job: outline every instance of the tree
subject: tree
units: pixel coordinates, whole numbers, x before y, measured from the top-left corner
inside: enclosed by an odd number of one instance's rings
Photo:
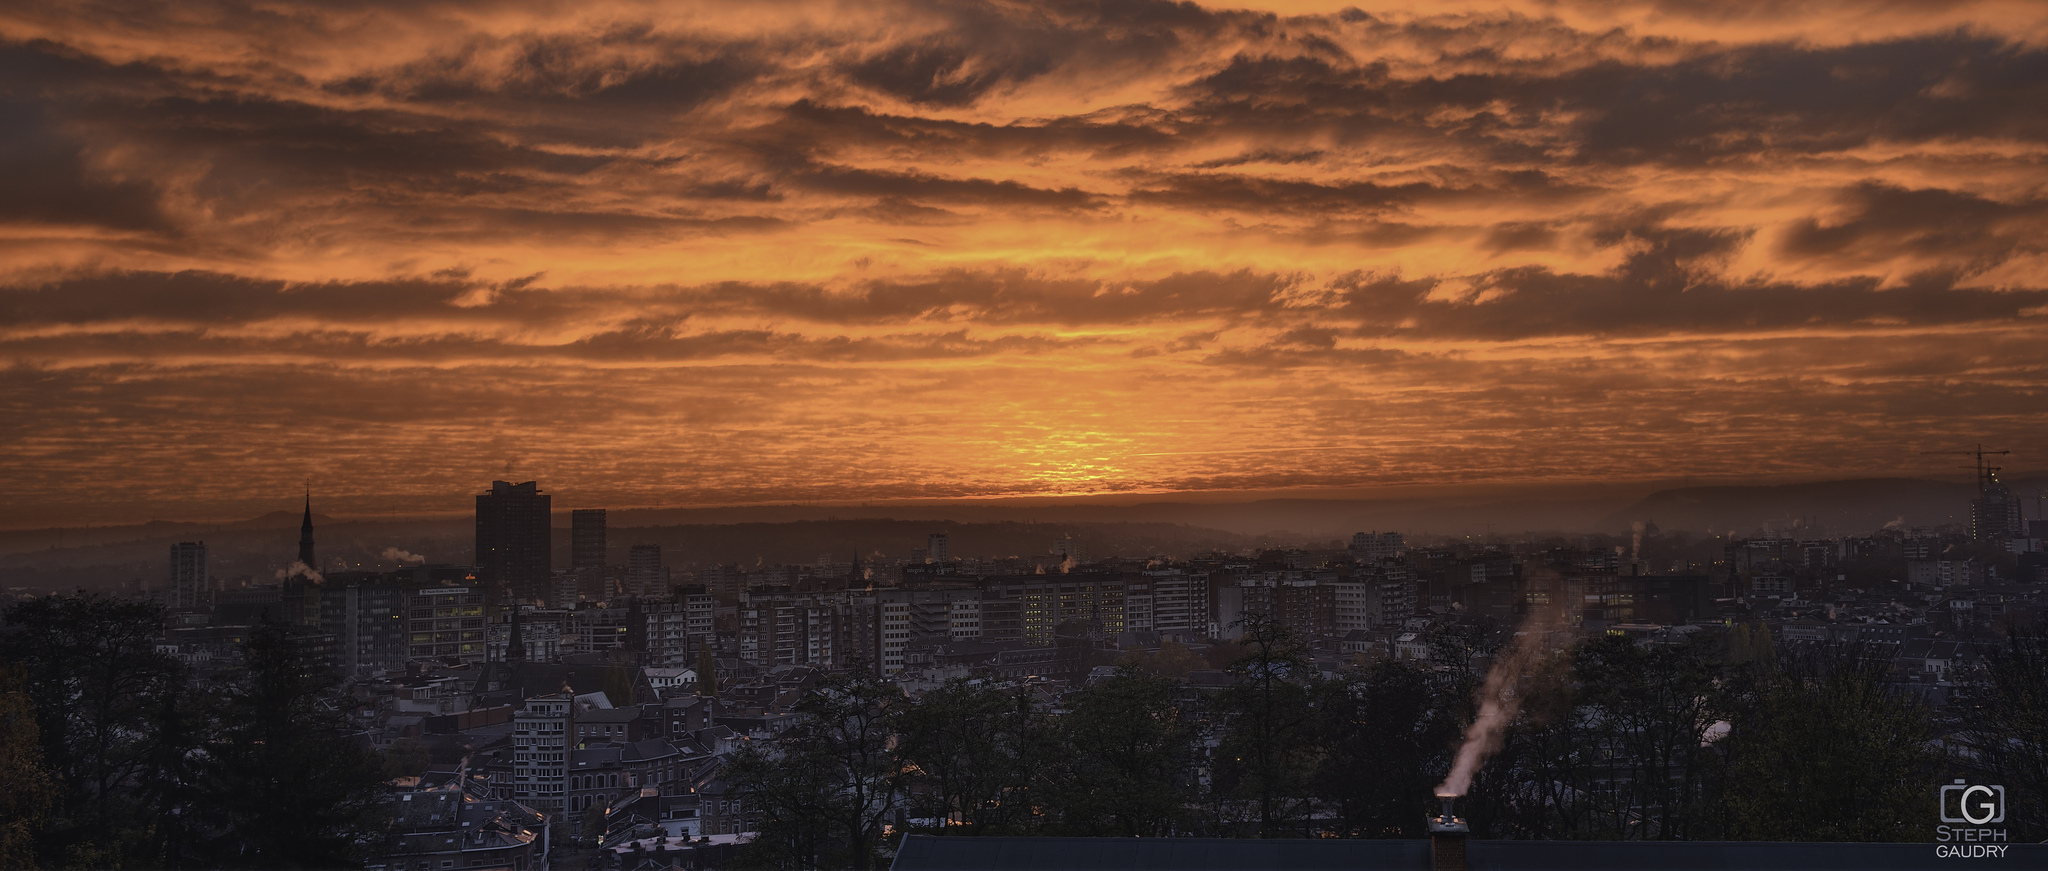
[[[154,648],[163,626],[163,609],[153,604],[88,595],[53,596],[17,601],[3,613],[10,630],[0,642],[0,657],[19,664],[33,712],[44,766],[59,786],[38,846],[43,863],[97,866],[158,865],[164,862],[158,807],[146,792],[146,784],[163,780],[155,768],[167,760],[184,758],[189,747],[168,744],[191,737],[188,730],[166,727],[162,717],[177,709],[184,679],[182,664]]]
[[[231,866],[278,868],[342,867],[355,861],[357,845],[381,831],[384,810],[381,759],[354,735],[352,727],[324,694],[338,682],[326,668],[307,657],[286,625],[266,622],[253,627],[243,647],[247,673],[221,694],[222,728],[208,750],[204,803],[207,816],[225,825],[214,844],[216,861]]]
[[[1214,767],[1217,787],[1250,803],[1256,815],[1259,837],[1281,837],[1296,820],[1307,824],[1312,796],[1309,786],[1323,757],[1323,747],[1316,737],[1317,718],[1308,684],[1311,671],[1307,648],[1281,622],[1268,616],[1255,614],[1244,619],[1244,633],[1238,643],[1246,650],[1229,668],[1239,683],[1219,693],[1216,705],[1224,724],[1222,740],[1217,748]]]
[[[896,810],[906,772],[896,752],[892,725],[904,700],[896,685],[858,667],[830,675],[794,707],[799,721],[768,750],[750,748],[735,759],[728,773],[748,810],[761,814],[761,844],[751,852],[755,861],[788,868],[835,867],[873,869],[885,824]]]
[[[36,868],[36,842],[55,799],[56,788],[44,766],[33,704],[27,692],[25,670],[13,663],[0,660],[0,784],[6,784],[0,791],[0,868]]]
[[[1409,660],[1386,660],[1319,688],[1322,740],[1330,755],[1316,774],[1313,792],[1335,808],[1335,828],[1344,835],[1366,837],[1421,837],[1424,814],[1435,784],[1441,779],[1462,732],[1458,693],[1440,685],[1423,666]]]
[[[1728,834],[1737,839],[1804,841],[1900,841],[1929,837],[1931,797],[1937,794],[1942,756],[1934,749],[1935,728],[1925,707],[1887,688],[1882,680],[1886,659],[1861,657],[1855,650],[1838,650],[1805,657],[1780,656],[1777,665],[1756,670],[1731,700],[1731,732],[1723,741],[1728,754],[1726,779],[1719,785]]]
[[[1579,645],[1573,676],[1578,692],[1581,746],[1598,747],[1607,763],[1595,779],[1618,790],[1598,836],[1613,839],[1692,839],[1701,814],[1702,784],[1712,758],[1707,732],[1720,718],[1717,663],[1706,641],[1645,646],[1623,636],[1604,636]]]
[[[579,833],[581,840],[587,844],[599,844],[604,840],[609,801],[599,800],[586,807],[581,813],[579,820]]]
[[[1015,694],[958,678],[924,694],[915,705],[906,707],[897,719],[899,750],[907,767],[906,796],[913,816],[938,820],[939,834],[985,834],[1014,832],[1030,827],[1030,814],[1024,800],[1032,779],[1034,735],[1043,726],[1026,693]]]
[[[1585,708],[1580,704],[1580,688],[1573,679],[1572,656],[1566,651],[1539,660],[1516,687],[1522,701],[1518,715],[1505,731],[1500,749],[1478,773],[1472,789],[1461,803],[1477,834],[1495,837],[1538,839],[1592,838],[1614,803],[1612,785],[1600,779],[1610,762],[1588,737]],[[1470,699],[1469,689],[1459,697]]]
[[[387,781],[403,777],[421,776],[431,766],[431,754],[427,745],[418,738],[406,737],[393,742],[382,754],[383,776]]]
[[[634,683],[633,672],[623,663],[615,660],[607,666],[602,689],[614,707],[625,707],[634,704]]]
[[[2048,621],[2029,628],[2010,628],[2005,641],[1988,652],[1982,672],[1968,678],[1961,700],[1964,741],[1976,769],[1987,777],[1994,777],[2008,789],[2007,824],[2013,828],[2015,841],[2037,841],[2048,837]]]
[[[1033,792],[1052,829],[1064,834],[1087,836],[1167,836],[1185,828],[1189,821],[1188,807],[1193,794],[1189,773],[1196,756],[1196,727],[1176,702],[1177,682],[1124,669],[1115,676],[1068,696],[1069,711],[1057,721],[1057,750],[1040,767],[1042,784]]]
[[[1203,668],[1206,664],[1203,659],[1172,639],[1166,639],[1161,642],[1156,652],[1149,653],[1142,650],[1132,650],[1119,660],[1118,665],[1127,665],[1161,677],[1184,680],[1192,671]]]
[[[838,786],[828,762],[809,748],[792,743],[768,744],[749,741],[726,764],[724,776],[740,799],[745,812],[754,819],[756,836],[742,851],[741,860],[745,866],[801,871],[828,867],[827,856],[835,851],[830,805]]]

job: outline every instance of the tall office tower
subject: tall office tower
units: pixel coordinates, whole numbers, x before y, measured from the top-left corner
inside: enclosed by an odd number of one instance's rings
[[[318,571],[314,548],[313,526],[310,508],[310,490],[306,495],[305,509],[303,517],[299,542],[298,561],[310,570]]]
[[[627,578],[627,593],[640,598],[667,598],[666,578],[662,565],[661,550],[659,544],[634,544],[630,548]]]
[[[2002,540],[2024,536],[2021,514],[2021,504],[2007,485],[1997,478],[1998,469],[1991,468],[1980,478],[1980,497],[1972,502],[1971,527],[1972,539],[1978,541]]]
[[[476,535],[475,560],[479,583],[494,595],[525,603],[542,603],[548,598],[551,576],[550,514],[551,496],[540,493],[537,482],[511,483],[494,480],[491,492],[476,496]]]
[[[928,550],[930,561],[937,564],[944,564],[950,560],[948,533],[932,533],[928,539]]]
[[[206,545],[202,542],[181,542],[170,546],[170,580],[166,605],[173,609],[194,607],[202,603],[210,592]]]

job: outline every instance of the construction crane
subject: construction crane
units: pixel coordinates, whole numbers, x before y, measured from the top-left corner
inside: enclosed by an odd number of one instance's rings
[[[1961,455],[1974,456],[1977,481],[1981,495],[1991,482],[1996,480],[1995,476],[2001,467],[1987,465],[1985,458],[1989,456],[2009,455],[2011,450],[1986,450],[1980,442],[1974,450],[1934,451],[1921,451],[1922,455]]]

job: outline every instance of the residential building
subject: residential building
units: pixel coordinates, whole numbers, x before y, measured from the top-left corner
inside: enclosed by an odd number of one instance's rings
[[[668,584],[667,572],[662,563],[661,547],[657,544],[633,544],[630,550],[625,593],[643,599],[659,597],[666,597]]]
[[[210,601],[212,590],[209,574],[207,548],[203,541],[173,543],[170,549],[170,575],[164,603],[171,609],[193,608]]]
[[[514,716],[513,747],[513,798],[522,804],[552,815],[561,815],[566,809],[566,775],[574,739],[576,716],[573,693],[562,692],[529,698]]]

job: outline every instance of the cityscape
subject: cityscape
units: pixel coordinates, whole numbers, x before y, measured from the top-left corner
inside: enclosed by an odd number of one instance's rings
[[[1047,538],[1034,554],[965,553],[942,531],[897,554],[873,549],[796,564],[714,563],[635,539],[659,528],[612,526],[607,508],[559,507],[541,482],[495,481],[474,496],[473,549],[447,563],[391,546],[378,570],[323,556],[313,494],[304,495],[294,550],[273,555],[268,577],[223,577],[203,539],[168,544],[159,578],[108,591],[9,589],[7,651],[31,676],[83,654],[170,681],[142,691],[195,703],[285,650],[306,676],[302,730],[359,768],[342,816],[275,826],[308,842],[264,845],[266,863],[356,861],[371,869],[878,867],[912,835],[1403,839],[1427,834],[1425,806],[1469,746],[1462,786],[1476,839],[1914,841],[1932,828],[1909,816],[1946,773],[1984,773],[1989,747],[2001,762],[2042,758],[2038,699],[2009,698],[2040,678],[2048,588],[2048,526],[1999,474],[1998,452],[1975,449],[1976,497],[1953,509],[1965,521],[1828,535],[1804,518],[1781,519],[1749,535],[1666,533],[1647,517],[1620,534],[1421,537],[1383,529],[1294,546],[1147,554],[1103,552],[1082,523]],[[1763,762],[1769,779],[1805,778],[1864,793],[1861,805],[1805,814],[1825,835],[1786,826],[1797,797],[1746,805]],[[165,865],[205,865],[237,837],[226,813],[149,831]],[[1805,759],[1755,733],[1758,723],[1834,733],[1853,758]],[[2015,842],[2042,833],[2037,781],[2000,769]],[[204,773],[186,791],[153,797],[196,815],[208,802]],[[145,772],[168,735],[118,746]],[[1804,719],[1774,707],[1781,693],[1822,693]],[[1829,674],[1869,694],[1849,703],[1827,698]],[[802,521],[777,525],[779,536],[805,542],[822,534]],[[108,763],[69,745],[75,777]],[[37,713],[57,729],[100,707]],[[137,729],[162,715],[146,705],[123,709]],[[1822,690],[1773,684],[1787,674],[1822,680]],[[116,783],[102,789],[142,803],[149,790]],[[1473,743],[1491,701],[1499,733]],[[1990,729],[1968,712],[2011,709]]]
[[[361,869],[381,871],[1665,871],[2048,868],[2048,4],[2030,0],[578,0],[28,0],[0,5],[0,869]]]

